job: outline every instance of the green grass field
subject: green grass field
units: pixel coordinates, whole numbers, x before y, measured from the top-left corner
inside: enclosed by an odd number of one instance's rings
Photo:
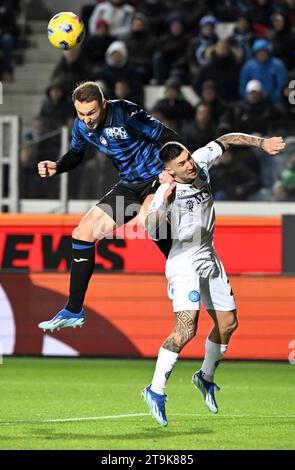
[[[170,378],[167,389],[168,399],[167,408],[168,428],[161,428],[149,415],[145,404],[140,395],[140,390],[151,380],[155,361],[147,360],[54,359],[6,358],[0,368],[0,449],[90,449],[113,450],[142,449],[146,450],[207,449],[295,449],[295,411],[294,406],[295,366],[279,363],[268,363],[224,362],[219,368],[216,379],[222,389],[217,396],[220,411],[218,415],[212,415],[205,406],[199,393],[190,382],[191,375],[201,363],[180,360]]]

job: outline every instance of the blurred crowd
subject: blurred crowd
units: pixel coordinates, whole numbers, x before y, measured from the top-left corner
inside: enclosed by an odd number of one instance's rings
[[[64,52],[51,77],[47,92],[34,125],[34,133],[44,134],[37,150],[30,143],[34,137],[28,135],[20,160],[28,179],[22,191],[23,196],[28,197],[28,189],[38,193],[30,197],[44,197],[44,186],[30,183],[31,168],[41,155],[45,160],[43,147],[50,147],[47,138],[62,125],[72,125],[75,114],[71,99],[71,93],[76,84],[88,79],[98,81],[108,99],[125,99],[145,105],[144,89],[145,85],[160,85],[164,94],[148,111],[178,132],[191,152],[226,132],[243,132],[262,136],[279,135],[286,137],[294,135],[295,125],[295,79],[295,0],[221,0],[217,2],[210,0],[107,0],[93,2],[83,7],[80,14],[87,28],[87,36],[81,48]],[[226,153],[211,172],[213,194],[216,200],[295,200],[295,149],[293,142],[280,160],[269,157],[257,150],[241,148]],[[70,197],[98,199],[118,177],[110,162],[96,151],[90,148],[85,164],[71,173]],[[51,155],[58,154],[59,135],[49,139],[52,144]],[[197,105],[192,104],[185,91],[189,85],[197,96]],[[58,197],[57,183],[53,183],[45,197]],[[2,65],[10,72],[3,52]],[[0,44],[3,49],[3,40],[5,33],[0,38]]]

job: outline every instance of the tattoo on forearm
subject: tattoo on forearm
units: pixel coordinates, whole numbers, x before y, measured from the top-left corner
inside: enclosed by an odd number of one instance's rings
[[[196,323],[193,319],[191,315],[190,311],[181,311],[175,313],[176,319],[176,326],[171,335],[167,338],[163,344],[163,347],[168,350],[174,352],[179,353],[186,344],[195,336],[196,330]]]
[[[246,134],[242,133],[229,133],[217,138],[218,142],[219,141],[223,144],[226,150],[231,146],[229,145],[243,145],[252,146],[260,148],[263,148],[263,143],[264,139],[259,137]]]

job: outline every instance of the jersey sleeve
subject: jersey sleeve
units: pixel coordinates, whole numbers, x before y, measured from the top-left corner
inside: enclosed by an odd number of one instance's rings
[[[70,149],[74,152],[79,153],[85,151],[86,148],[88,144],[86,140],[84,139],[79,130],[79,120],[77,117],[74,122],[74,125],[72,129],[72,133]]]
[[[160,185],[160,186],[157,190],[151,203],[149,207],[148,215],[154,212],[155,212],[162,207],[163,207],[164,201],[163,203],[164,195],[165,191],[168,189],[169,185],[169,183],[164,183]]]
[[[222,145],[217,141],[211,141],[205,146],[195,151],[192,155],[193,158],[196,163],[205,163],[208,167],[209,170],[217,159],[218,160],[222,155],[224,151],[224,149]]]
[[[164,231],[163,233],[167,233],[166,229],[168,221],[167,220],[168,213],[170,212],[169,209],[171,205],[167,207],[164,203],[163,199],[165,191],[169,187],[169,183],[165,183],[160,186],[156,192],[154,197],[149,207],[149,210],[146,219],[145,226],[146,230],[150,236],[153,240],[157,240],[161,239],[161,235],[162,226]]]
[[[163,129],[163,124],[158,120],[154,118],[150,115],[143,109],[135,105],[129,107],[127,111],[128,115],[126,124],[131,132],[139,137],[143,136],[149,140],[156,142],[158,141]]]

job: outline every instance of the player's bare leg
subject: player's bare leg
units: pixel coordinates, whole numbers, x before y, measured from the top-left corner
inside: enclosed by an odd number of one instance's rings
[[[165,411],[165,403],[166,399],[165,390],[167,381],[177,361],[180,352],[183,348],[196,334],[198,321],[199,311],[195,311],[185,310],[186,311],[175,312],[176,325],[173,331],[164,342],[160,348],[154,374],[152,383],[143,390],[142,395],[146,402],[153,416],[160,425],[165,426],[168,424]]]
[[[72,247],[73,257],[71,266],[70,287],[70,293],[68,302],[65,308],[58,312],[53,319],[49,321],[41,322],[38,326],[45,331],[52,331],[67,327],[82,327],[85,322],[85,313],[83,309],[83,303],[88,284],[94,269],[95,249],[95,240],[101,238],[114,229],[116,225],[113,219],[101,209],[95,206],[83,217],[78,226],[73,230],[72,237]]]
[[[207,310],[214,322],[214,326],[206,340],[205,351],[205,357],[200,370],[193,375],[192,380],[196,387],[201,391],[206,405],[207,405],[211,412],[217,413],[218,409],[214,393],[214,389],[219,390],[219,388],[214,382],[214,374],[216,369],[224,355],[227,349],[230,338],[238,326],[237,314],[236,310],[229,311]]]

